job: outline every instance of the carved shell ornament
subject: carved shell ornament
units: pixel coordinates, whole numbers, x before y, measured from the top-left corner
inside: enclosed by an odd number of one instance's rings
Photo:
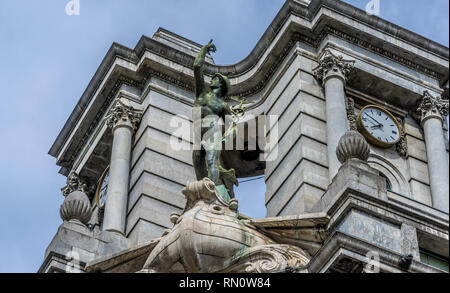
[[[338,159],[341,163],[345,163],[347,161],[351,159],[358,159],[363,161],[367,161],[369,157],[370,153],[370,148],[366,140],[363,135],[358,132],[354,131],[347,131],[341,138],[336,149],[336,154]]]

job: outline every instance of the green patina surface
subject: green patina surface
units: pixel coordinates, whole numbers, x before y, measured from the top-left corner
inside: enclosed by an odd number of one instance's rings
[[[221,167],[219,161],[221,153],[221,145],[228,135],[234,134],[229,132],[222,136],[220,125],[220,119],[225,120],[225,115],[232,115],[233,112],[228,104],[223,100],[229,90],[230,84],[228,77],[219,73],[213,75],[210,86],[211,90],[207,91],[205,87],[203,70],[205,62],[205,57],[207,53],[216,51],[216,47],[211,40],[207,45],[203,46],[195,60],[194,65],[195,87],[195,93],[194,108],[200,109],[201,117],[194,117],[194,123],[199,122],[201,126],[201,135],[202,139],[201,150],[193,150],[193,163],[197,179],[201,180],[206,177],[212,180],[217,186],[222,185],[227,179],[236,184],[237,182],[234,169],[227,170]],[[224,185],[220,192],[222,197],[229,198],[229,194]],[[200,131],[197,128],[193,131]]]

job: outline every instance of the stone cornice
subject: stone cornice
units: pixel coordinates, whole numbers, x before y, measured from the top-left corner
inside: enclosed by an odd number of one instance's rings
[[[448,59],[448,48],[431,41],[378,18],[370,17],[362,11],[340,1],[328,0],[315,0],[307,7],[292,0],[288,0],[273,21],[249,56],[240,62],[229,66],[206,65],[205,73],[210,75],[217,72],[230,74],[230,78],[239,77],[254,68],[276,37],[282,27],[290,16],[294,15],[311,21],[323,7],[336,11],[344,15],[350,15],[359,21],[413,44],[419,48],[432,53],[442,59]],[[362,39],[347,31],[345,33],[341,30],[325,25],[320,28],[320,32],[314,31],[297,30],[292,28],[287,32],[288,36],[281,38],[275,53],[269,54],[263,64],[249,80],[243,84],[238,84],[233,95],[250,96],[262,90],[296,42],[304,42],[316,48],[327,35],[333,35],[383,56],[440,80],[445,79],[441,71],[437,72],[428,66],[421,64],[422,57],[408,59],[404,56],[397,55],[388,50],[377,47],[366,40]],[[117,58],[123,59],[133,64],[139,64],[146,51],[191,69],[194,57],[147,37],[142,36],[134,50],[115,43],[111,47],[78,103],[57,138],[49,152],[50,155],[57,157],[70,137],[94,96]],[[173,72],[167,72],[162,68],[155,68],[148,67],[141,69],[139,81],[123,76],[121,81],[116,82],[108,92],[113,93],[116,88],[128,82],[122,79],[132,80],[131,85],[142,88],[151,76],[155,76],[178,86],[188,91],[192,91],[193,85],[189,77],[179,80]],[[71,146],[70,159],[65,155],[58,163],[70,168],[70,163],[77,154]],[[95,120],[87,122],[89,129],[97,125],[94,121],[98,121],[105,112],[101,110],[96,113]],[[112,97],[109,93],[100,107],[105,110],[109,107]],[[86,133],[93,132],[88,130],[78,141],[87,139]]]

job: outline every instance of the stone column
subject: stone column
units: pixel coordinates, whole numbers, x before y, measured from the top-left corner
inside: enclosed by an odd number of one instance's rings
[[[125,228],[127,209],[129,181],[131,151],[133,135],[140,121],[142,115],[141,111],[136,110],[131,107],[127,106],[118,100],[110,113],[105,119],[108,126],[112,128],[113,134],[113,141],[110,164],[109,175],[103,223],[103,230],[118,232],[125,235]]]
[[[417,109],[424,133],[428,164],[429,175],[433,207],[448,213],[449,211],[449,168],[443,130],[443,123],[444,119],[448,114],[448,109],[449,105],[448,100],[444,100],[438,97],[433,97],[426,90],[419,101]]]
[[[341,137],[347,132],[348,128],[347,111],[345,93],[345,88],[346,78],[354,66],[354,61],[344,60],[342,56],[336,56],[327,48],[319,62],[319,66],[313,70],[314,75],[322,84],[325,90],[326,106],[327,132],[327,148],[329,168],[329,173],[330,181],[334,178],[341,164],[336,156],[336,148]]]

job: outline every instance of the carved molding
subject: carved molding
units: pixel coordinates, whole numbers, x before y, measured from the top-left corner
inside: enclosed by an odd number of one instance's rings
[[[329,49],[325,49],[324,53],[322,57],[319,61],[319,66],[313,69],[313,74],[315,78],[319,81],[324,84],[327,78],[333,76],[338,76],[344,79],[345,81],[350,72],[353,70],[355,61],[353,60],[345,60],[342,55],[338,56],[332,53]]]
[[[401,136],[399,141],[396,145],[396,150],[398,154],[404,158],[406,158],[408,155],[408,149],[406,137],[406,133],[403,126],[401,126]]]
[[[88,194],[90,191],[87,186],[87,185],[79,176],[76,172],[72,171],[68,176],[66,182],[66,186],[62,188],[61,187],[62,194],[66,197],[71,193],[75,191],[80,191],[84,193]]]
[[[284,271],[289,268],[303,268],[309,263],[309,256],[302,250],[294,246],[279,244],[275,244],[271,245],[266,245],[253,247],[242,252],[232,257],[230,261],[232,263],[222,272],[227,273],[270,273]]]
[[[327,35],[332,35],[339,38],[389,59],[437,79],[444,77],[439,73],[389,51],[371,44],[359,38],[329,26],[325,26],[318,37],[295,33],[289,42],[278,56],[269,70],[259,82],[254,87],[244,92],[234,94],[240,97],[246,96],[246,97],[254,95],[263,89],[297,41],[303,42],[317,48],[321,42],[325,39]],[[188,83],[183,82],[167,74],[155,70],[149,69],[142,81],[137,81],[121,75],[116,82],[95,118],[81,139],[77,141],[75,149],[67,161],[61,162],[61,165],[70,170],[81,151],[81,150],[103,116],[120,87],[125,84],[142,89],[150,77],[154,76],[169,83],[189,91],[193,92],[193,85]],[[181,65],[190,66],[187,63]]]
[[[349,124],[349,130],[353,131],[357,131],[357,116],[355,112],[355,106],[354,99],[350,98],[349,98],[347,100],[347,117]]]
[[[136,131],[142,117],[142,111],[138,110],[126,105],[119,100],[118,100],[112,108],[109,113],[107,117],[105,117],[106,125],[114,130],[116,128],[120,126],[128,126],[134,131],[132,132]]]
[[[376,46],[364,40],[353,35],[348,34],[333,27],[326,26],[319,36],[319,43],[328,35],[332,35],[349,42],[349,43],[353,44],[377,54],[418,71],[434,78],[439,79],[443,78],[442,74],[439,73],[430,68],[425,67],[403,57],[395,54],[381,47]]]
[[[142,88],[143,84],[145,84],[148,78],[144,78],[142,82],[137,81],[129,78],[125,76],[120,76],[112,88],[111,92],[110,92],[105,101],[87,130],[83,136],[81,140],[75,141],[76,145],[75,150],[72,154],[67,162],[61,163],[61,165],[67,168],[72,168],[75,161],[82,149],[85,145],[88,139],[92,134],[94,130],[99,124],[111,103],[114,98],[122,85],[126,85],[131,86],[138,88]]]
[[[428,91],[424,91],[422,98],[418,101],[417,108],[417,112],[418,118],[422,124],[427,119],[431,117],[435,117],[439,118],[443,121],[446,116],[448,115],[449,111],[449,101],[438,97],[433,97]]]

